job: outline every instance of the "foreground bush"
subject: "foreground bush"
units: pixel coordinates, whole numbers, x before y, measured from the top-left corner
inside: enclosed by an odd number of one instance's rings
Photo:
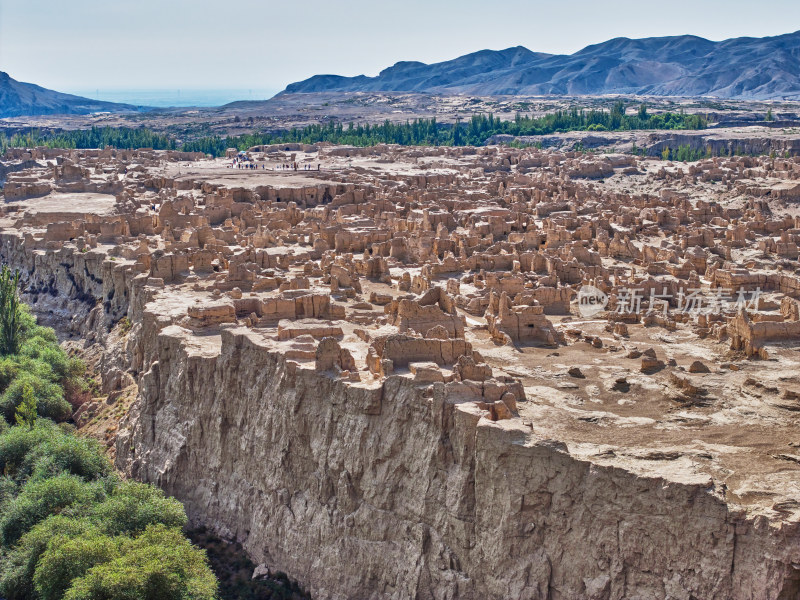
[[[18,600],[36,598],[33,581],[36,568],[42,555],[46,551],[49,542],[57,536],[64,538],[78,537],[90,531],[92,526],[88,521],[59,515],[52,515],[25,534],[14,548],[5,551],[0,569],[0,595],[8,600]]]
[[[0,544],[6,547],[13,546],[23,534],[50,515],[64,512],[67,508],[88,506],[104,499],[104,489],[95,482],[91,483],[73,475],[63,473],[51,478],[27,483],[17,497],[5,503],[2,508],[2,516],[0,516]]]
[[[64,472],[76,475],[88,481],[107,476],[111,473],[111,466],[97,442],[92,439],[82,438],[69,434],[48,420],[39,420],[34,428],[20,427],[12,427],[0,436],[0,470],[7,476],[17,480],[26,479],[35,473],[36,479]]]
[[[88,530],[77,536],[57,535],[47,545],[36,566],[33,579],[35,589],[42,600],[59,600],[72,586],[72,581],[82,577],[95,566],[120,558],[121,553],[121,542],[96,530]]]
[[[57,600],[71,598],[158,600],[183,599],[211,600],[216,594],[217,582],[209,567],[204,553],[187,540],[182,530],[187,521],[182,505],[153,486],[136,482],[122,482],[114,475],[109,462],[96,442],[77,437],[66,428],[40,418],[33,427],[21,425],[8,428],[0,434],[0,468],[5,475],[0,478],[0,597],[10,600]]]
[[[204,554],[192,546],[179,530],[158,525],[149,527],[141,536],[122,542],[119,557],[101,563],[89,569],[85,575],[73,581],[71,586],[64,595],[65,600],[93,600],[101,598],[118,599],[201,600],[214,597],[217,589],[216,579],[208,567]]]

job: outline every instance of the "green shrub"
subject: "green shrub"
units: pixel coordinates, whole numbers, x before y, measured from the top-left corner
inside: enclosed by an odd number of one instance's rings
[[[77,537],[58,535],[50,540],[35,569],[33,580],[34,586],[41,600],[60,600],[74,579],[81,577],[90,569],[96,565],[105,563],[119,556],[122,538],[114,538],[96,531],[88,531]]]
[[[109,476],[111,472],[111,466],[109,461],[102,452],[99,443],[94,439],[74,436],[58,431],[57,435],[35,449],[28,455],[26,463],[32,466],[29,471],[33,480],[51,477],[60,473],[68,473],[78,476],[87,481],[103,478]]]
[[[45,362],[31,357],[24,354],[19,354],[11,358],[16,362],[18,369],[17,377],[25,374],[37,378],[53,383],[58,383],[58,379],[51,366]]]
[[[20,374],[9,386],[0,398],[0,412],[7,421],[13,422],[16,410],[22,401],[22,396],[26,385],[31,386],[37,403],[38,414],[42,417],[51,419],[57,422],[68,419],[72,413],[71,405],[64,399],[62,388],[57,384],[27,372]]]
[[[45,551],[49,542],[57,535],[63,538],[75,537],[84,533],[92,531],[92,526],[86,519],[77,519],[61,515],[52,515],[35,526],[21,538],[19,542],[4,558],[0,565],[0,595],[8,600],[26,599],[35,597],[33,581],[35,570],[41,556]]]
[[[32,476],[35,481],[66,472],[80,477],[86,480],[93,480],[109,476],[112,469],[99,444],[94,439],[78,437],[46,420],[39,420],[34,429],[14,427],[0,437],[0,470],[20,481],[24,478]]]
[[[42,337],[38,335],[27,339],[23,343],[19,354],[42,361],[49,365],[55,377],[59,379],[66,377],[68,373],[70,358],[60,346],[50,343]]]
[[[37,401],[34,395],[33,387],[25,382],[22,387],[21,400],[16,409],[14,418],[17,425],[34,429],[37,419]]]
[[[5,547],[11,547],[32,527],[52,514],[58,513],[69,507],[82,506],[101,501],[105,496],[104,488],[97,482],[88,483],[71,474],[61,474],[49,479],[28,482],[17,497],[5,504],[0,519],[0,544]]]
[[[215,598],[217,587],[216,580],[209,568],[203,551],[192,546],[179,530],[158,525],[149,527],[139,538],[126,540],[121,547],[120,556],[110,561],[93,567],[83,576],[75,580],[64,596],[64,600],[93,600],[100,599],[133,600],[155,599],[162,600],[211,600]]]
[[[20,371],[20,365],[18,360],[14,357],[2,357],[0,360],[0,393],[5,391],[11,382],[16,378]]]
[[[29,306],[25,304],[21,304],[19,307],[19,320],[20,334],[23,339],[32,335],[31,332],[38,328],[43,329],[47,329],[49,328],[44,328],[37,325],[37,321]]]
[[[173,498],[167,498],[161,490],[153,486],[137,482],[124,482],[117,486],[105,501],[92,507],[89,515],[105,533],[112,535],[126,534],[137,535],[151,525],[160,525],[182,529],[188,521],[182,504]]]
[[[17,484],[11,477],[5,476],[0,476],[0,507],[5,502],[15,496],[17,492]]]
[[[34,448],[50,439],[54,434],[54,426],[46,421],[39,421],[34,429],[19,427],[11,428],[0,436],[0,469],[4,474],[18,479],[30,473],[24,471],[20,472],[28,456]]]
[[[85,378],[86,365],[60,348],[53,329],[38,326],[28,308],[23,305],[14,308],[16,284],[5,267],[0,276],[0,343],[15,349],[0,356],[0,549],[0,598],[7,600],[59,600],[65,597],[82,598],[211,600],[216,594],[216,581],[203,552],[193,547],[181,532],[187,521],[182,505],[153,486],[132,482],[120,483],[98,441],[77,436],[74,425],[52,421],[65,421],[92,390]]]

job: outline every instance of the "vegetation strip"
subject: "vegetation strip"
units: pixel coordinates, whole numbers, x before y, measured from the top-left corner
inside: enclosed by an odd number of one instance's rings
[[[181,142],[171,135],[157,133],[147,128],[129,128],[93,127],[89,129],[58,132],[45,132],[35,129],[23,134],[18,133],[9,138],[0,132],[0,152],[10,147],[101,148],[108,146],[120,149],[151,148],[158,150],[175,150],[203,152],[216,157],[224,156],[227,148],[246,149],[255,146],[272,144],[329,142],[339,145],[368,146],[379,144],[450,146],[483,145],[493,135],[529,136],[574,131],[620,131],[654,129],[659,130],[695,130],[707,128],[707,120],[702,115],[670,112],[649,115],[645,104],[640,105],[636,114],[625,114],[625,102],[617,101],[608,111],[572,109],[556,111],[539,117],[517,115],[513,121],[504,121],[490,114],[473,115],[468,121],[451,124],[440,123],[434,118],[429,119],[421,118],[403,123],[393,123],[387,120],[377,125],[345,124],[335,121],[287,130],[222,137],[211,135]]]

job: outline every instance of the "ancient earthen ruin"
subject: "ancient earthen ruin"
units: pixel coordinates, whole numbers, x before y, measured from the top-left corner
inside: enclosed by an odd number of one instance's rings
[[[175,152],[104,150],[11,150],[5,159],[26,166],[7,175],[0,236],[0,259],[22,270],[26,297],[39,315],[96,359],[105,397],[80,407],[74,419],[87,429],[101,423],[120,470],[157,485],[184,502],[192,521],[241,542],[254,561],[299,580],[316,598],[523,599],[785,599],[800,595],[800,280],[800,159],[734,156],[681,164],[623,154],[590,154],[500,147],[436,148],[297,146],[252,148],[240,162]]]

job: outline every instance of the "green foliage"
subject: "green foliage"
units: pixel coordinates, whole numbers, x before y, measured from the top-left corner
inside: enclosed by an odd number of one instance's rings
[[[774,119],[772,108],[769,108],[767,112],[765,117],[765,121],[773,121]]]
[[[15,426],[0,432],[0,467],[5,476],[0,477],[0,597],[11,600],[78,598],[195,598],[202,600],[215,598],[216,580],[206,562],[204,553],[190,544],[181,531],[187,521],[182,505],[150,485],[134,482],[120,482],[113,474],[111,465],[97,441],[76,436],[72,428],[39,418],[33,427]]]
[[[0,392],[5,391],[11,382],[16,378],[19,373],[20,367],[18,360],[12,357],[2,357],[0,360]]]
[[[502,134],[517,136],[543,135],[552,133],[585,130],[595,131],[647,129],[703,129],[708,125],[705,116],[680,113],[664,113],[649,115],[646,110],[635,115],[626,115],[624,103],[618,101],[608,110],[580,110],[576,108],[560,111],[537,117],[517,115],[513,121],[504,121],[492,115],[475,115],[464,125],[458,118],[453,125],[437,123],[435,119],[418,119],[404,124],[387,122],[377,125],[355,125],[351,123],[345,128],[341,123],[331,121],[323,125],[310,125],[301,129],[272,133],[257,133],[225,138],[214,136],[204,137],[184,143],[182,150],[203,152],[215,156],[224,156],[225,150],[232,147],[244,150],[253,146],[265,144],[330,142],[336,144],[364,146],[386,143],[405,145],[483,145],[490,136]]]
[[[0,517],[0,544],[6,547],[14,546],[22,535],[49,515],[62,512],[65,508],[91,504],[101,500],[106,496],[103,487],[97,483],[91,483],[71,474],[63,473],[49,479],[26,482],[18,496],[3,506],[3,513]]]
[[[461,123],[459,118],[456,118],[452,133],[452,144],[455,146],[459,146],[464,144],[464,137],[462,133]]]
[[[102,453],[102,449],[95,439],[79,437],[54,428],[58,433],[42,444],[32,449],[29,453],[23,466],[23,470],[29,472],[32,479],[42,479],[54,476],[60,473],[68,473],[78,476],[87,481],[91,481],[105,478],[111,475],[111,467],[108,461]]]
[[[49,542],[57,536],[66,539],[78,536],[93,531],[92,525],[85,519],[78,519],[62,515],[52,515],[36,525],[20,539],[19,543],[7,553],[0,569],[0,595],[8,600],[26,599],[35,597],[33,580],[36,568],[41,556],[46,550]]]
[[[76,578],[82,577],[94,566],[114,560],[120,556],[121,538],[114,538],[94,530],[90,530],[77,537],[59,534],[50,540],[35,569],[33,580],[34,586],[41,600],[60,600]]]
[[[5,355],[14,354],[18,352],[21,339],[20,330],[21,323],[18,290],[20,273],[18,269],[12,273],[8,266],[4,265],[0,269],[0,354]]]
[[[179,530],[158,525],[149,527],[140,537],[123,540],[118,557],[93,567],[83,576],[74,580],[63,598],[67,600],[93,600],[104,598],[119,600],[211,600],[215,598],[217,587],[216,579],[209,569],[204,553],[190,544]]]
[[[0,356],[0,456],[0,598],[7,600],[59,600],[63,598],[214,599],[217,580],[207,565],[204,553],[191,545],[181,532],[187,521],[182,505],[153,486],[134,482],[120,482],[113,473],[111,464],[96,440],[76,436],[74,425],[53,422],[69,418],[72,409],[63,394],[84,385],[84,363],[65,354],[51,329],[38,326],[27,307],[11,303],[18,337],[15,352]],[[10,285],[0,272],[0,285]],[[6,421],[18,423],[10,428]]]
[[[60,346],[53,330],[36,324],[35,318],[25,304],[13,304],[17,301],[15,275],[12,279],[7,266],[0,273],[0,306],[12,306],[0,314],[0,330],[15,329],[14,343],[8,342],[6,346],[15,346],[15,352],[0,355],[0,415],[9,423],[17,422],[18,410],[20,418],[31,425],[34,405],[39,416],[59,421],[68,420],[74,409],[70,402],[82,397],[87,387],[84,377],[86,368],[81,360],[69,356]],[[16,315],[13,319],[9,316],[12,312]],[[2,289],[6,289],[4,301]]]
[[[106,146],[123,149],[146,147],[157,149],[179,149],[183,151],[202,152],[217,157],[224,156],[227,148],[247,149],[254,146],[270,144],[330,142],[341,145],[366,146],[384,144],[450,146],[483,145],[489,137],[500,134],[525,136],[584,130],[601,131],[655,129],[705,129],[708,120],[702,115],[668,112],[649,115],[645,104],[640,105],[636,114],[627,115],[624,101],[615,101],[607,110],[598,109],[584,110],[575,107],[536,117],[517,114],[513,121],[504,121],[492,115],[476,114],[463,124],[459,118],[454,124],[439,123],[435,118],[393,123],[388,120],[376,125],[350,123],[346,125],[335,121],[282,131],[249,133],[238,136],[221,137],[214,135],[197,136],[180,144],[168,135],[155,133],[145,128],[98,128],[54,133],[32,130],[24,135],[18,134],[4,142],[0,137],[0,148],[45,146],[63,148],[102,148]]]
[[[23,303],[20,307],[20,333],[23,341],[36,337],[41,338],[46,344],[58,344],[58,340],[54,331],[52,328],[39,326],[36,322],[36,318],[31,312],[30,308]]]
[[[31,389],[36,401],[38,414],[43,417],[58,421],[68,420],[72,412],[71,405],[63,398],[63,390],[61,386],[33,373],[23,372],[11,383],[0,399],[0,412],[9,423],[14,420],[17,409],[23,401],[23,394],[26,390]]]
[[[31,478],[35,480],[54,476],[61,473],[66,473],[78,476],[88,481],[105,478],[111,475],[111,467],[104,455],[99,444],[94,439],[78,437],[64,430],[45,419],[39,419],[33,429],[25,427],[15,427],[0,436],[0,467],[5,475],[18,482]]]
[[[34,429],[19,427],[14,427],[0,435],[0,471],[6,476],[12,477],[19,481],[30,475],[31,470],[28,458],[35,450],[39,446],[47,442],[53,434],[54,426],[46,421],[39,421]]]
[[[672,150],[666,146],[662,152],[662,159],[683,162],[691,162],[710,157],[712,155],[710,146],[705,149],[693,149],[689,144],[679,146],[677,149]]]
[[[177,146],[175,141],[167,135],[155,133],[151,130],[143,127],[131,128],[94,127],[84,130],[75,130],[53,133],[47,133],[35,128],[25,133],[14,134],[9,140],[4,136],[0,137],[0,148],[3,152],[10,147],[27,147],[44,146],[52,148],[104,148],[108,146],[121,149],[151,148],[158,150],[174,150]]]
[[[17,492],[17,486],[14,480],[10,477],[2,475],[4,476],[0,476],[0,506],[6,501],[14,497]]]
[[[23,356],[37,360],[40,360],[49,365],[56,379],[61,379],[67,376],[70,369],[69,358],[66,354],[60,347],[49,342],[37,334],[36,336],[26,339],[20,353]]]
[[[37,415],[37,402],[31,385],[26,382],[22,384],[21,401],[16,410],[15,415],[16,424],[31,429],[35,426]]]
[[[93,507],[88,513],[90,519],[97,523],[105,533],[112,535],[135,535],[144,531],[148,526],[159,524],[169,527],[181,529],[186,525],[187,521],[183,507],[177,500],[165,497],[161,490],[152,486],[136,482],[125,482],[116,487],[109,498]]]

